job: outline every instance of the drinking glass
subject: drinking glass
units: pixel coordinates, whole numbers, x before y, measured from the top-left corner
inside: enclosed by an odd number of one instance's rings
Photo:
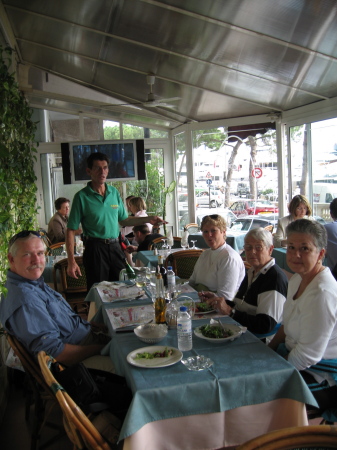
[[[144,288],[146,285],[146,273],[142,271],[138,273],[135,280],[136,284],[136,286],[140,288]]]

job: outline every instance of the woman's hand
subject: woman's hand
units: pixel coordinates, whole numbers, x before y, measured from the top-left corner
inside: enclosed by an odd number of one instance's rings
[[[215,310],[219,313],[225,315],[230,315],[232,311],[232,308],[228,305],[223,297],[219,297],[217,296],[212,292],[203,292],[203,291],[199,293],[199,296],[201,300],[206,302]]]

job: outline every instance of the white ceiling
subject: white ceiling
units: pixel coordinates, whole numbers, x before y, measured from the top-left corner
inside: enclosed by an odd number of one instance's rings
[[[19,64],[19,84],[33,107],[122,121],[152,127],[172,129],[186,122],[198,122],[288,111],[317,102],[326,102],[337,96],[337,0],[56,0],[3,0],[0,4],[0,19],[2,38],[16,50]],[[174,107],[162,105],[151,108],[143,104],[147,99],[151,88],[146,79],[149,73],[156,75],[153,91],[155,100],[176,98],[166,101]]]

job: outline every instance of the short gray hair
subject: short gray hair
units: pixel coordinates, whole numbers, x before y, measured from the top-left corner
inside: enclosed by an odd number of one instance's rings
[[[9,252],[12,256],[16,256],[16,254],[19,248],[20,243],[23,242],[27,241],[34,238],[40,239],[37,236],[31,233],[29,235],[24,237],[18,238],[14,241],[12,245],[10,244],[9,243],[8,254]],[[46,246],[42,238],[40,238],[41,242],[42,242],[45,250],[46,252]]]
[[[303,219],[299,219],[290,223],[286,228],[286,234],[288,238],[292,233],[301,233],[310,235],[313,238],[314,244],[319,250],[326,249],[327,245],[327,233],[325,227],[318,222],[313,220]]]
[[[246,239],[251,237],[252,238],[262,241],[265,246],[269,247],[273,245],[272,233],[271,232],[260,227],[259,227],[251,229],[247,234],[246,233],[244,240],[246,244]]]

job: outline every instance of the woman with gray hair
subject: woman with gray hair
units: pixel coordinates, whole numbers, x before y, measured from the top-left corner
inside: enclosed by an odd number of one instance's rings
[[[283,323],[269,346],[283,356],[298,369],[311,390],[321,409],[326,409],[337,404],[337,283],[329,269],[322,264],[325,254],[327,242],[327,234],[325,228],[317,222],[305,219],[301,219],[291,223],[287,228],[287,263],[291,270],[295,273],[289,282],[287,298],[284,308]]]
[[[251,266],[242,282],[238,291],[232,302],[228,301],[209,292],[205,292],[200,294],[201,299],[205,300],[215,308],[221,314],[229,315],[242,325],[246,326],[248,330],[256,334],[270,334],[274,329],[277,324],[281,322],[282,318],[283,307],[286,297],[288,280],[286,276],[282,270],[275,264],[275,260],[271,256],[273,249],[272,236],[270,232],[261,228],[256,228],[251,230],[246,234],[244,247],[247,261]]]

